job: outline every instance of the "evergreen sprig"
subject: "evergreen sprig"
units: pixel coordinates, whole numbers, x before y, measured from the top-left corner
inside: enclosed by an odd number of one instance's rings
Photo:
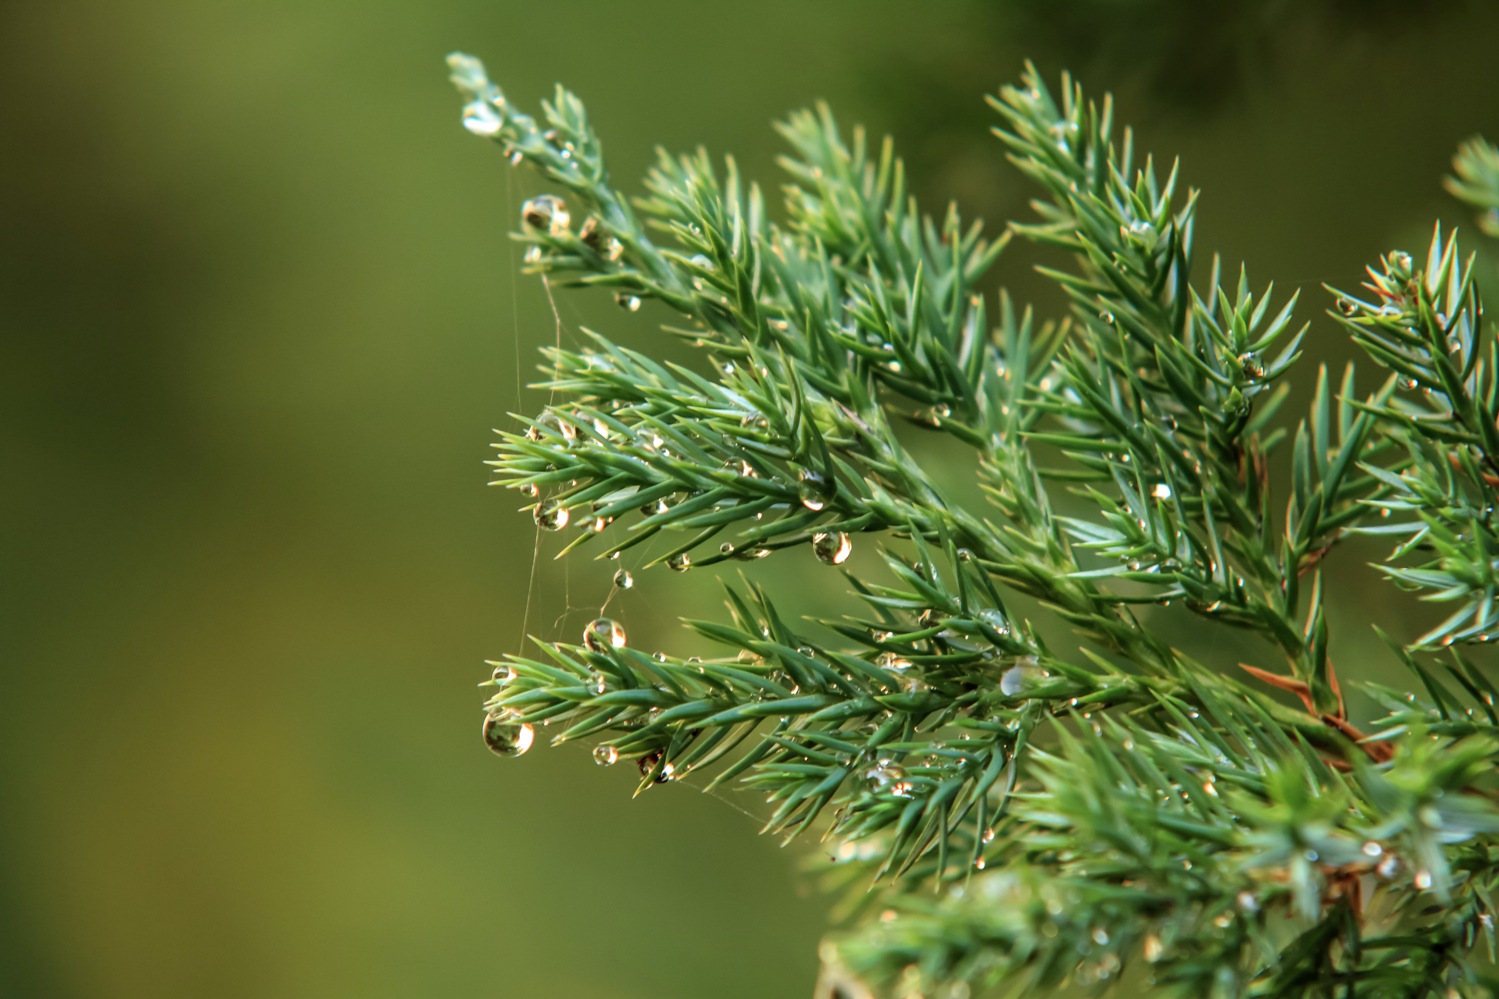
[[[991,237],[980,224],[920,212],[890,143],[844,136],[826,107],[787,119],[783,210],[775,214],[731,162],[661,153],[637,199],[614,187],[580,100],[561,88],[539,121],[511,106],[474,58],[450,57],[467,127],[562,190],[526,201],[519,234],[530,270],[559,285],[606,288],[624,310],[658,307],[707,365],[668,364],[595,333],[545,352],[553,405],[499,439],[495,482],[521,492],[541,529],[577,531],[566,550],[592,543],[605,558],[660,540],[649,563],[683,571],[805,548],[833,568],[867,537],[881,540],[882,574],[841,573],[861,612],[822,620],[788,616],[763,585],[729,585],[727,619],[687,621],[705,655],[686,659],[635,649],[614,620],[596,619],[577,643],[546,639],[495,664],[483,732],[496,753],[524,753],[543,723],[553,742],[590,740],[599,763],[634,760],[644,788],[697,774],[767,795],[765,830],[787,839],[819,829],[834,853],[829,880],[850,890],[848,925],[825,944],[822,995],[960,995],[995,984],[1013,993],[1148,980],[1164,995],[1285,996],[1477,994],[1496,985],[1476,963],[1476,943],[1493,938],[1499,721],[1486,669],[1459,650],[1495,634],[1498,363],[1469,262],[1438,231],[1424,265],[1397,250],[1370,271],[1369,296],[1337,295],[1334,316],[1391,378],[1362,396],[1351,364],[1336,379],[1320,369],[1305,417],[1282,415],[1308,325],[1287,300],[1213,264],[1196,277],[1193,193],[1135,156],[1131,135],[1066,77],[1054,95],[1034,70],[993,99],[1009,160],[1041,190],[1034,220]],[[1352,533],[1393,535],[1399,546],[1379,568],[1396,583],[1460,608],[1422,636],[1386,639],[1422,695],[1364,684],[1386,716],[1355,722],[1331,657],[1323,578],[1340,541]],[[1065,252],[1070,266],[1043,269],[1070,298],[1070,315],[1047,321],[985,284],[987,270],[1015,236]],[[1258,633],[1275,653],[1266,662],[1195,661],[1139,612],[1174,601],[1213,625]],[[945,435],[972,450],[989,510],[968,509],[912,453],[922,431]],[[1486,213],[1499,207],[1499,152],[1477,139],[1460,150],[1452,190]],[[1015,609],[1018,593],[1078,635],[1066,650]],[[1289,448],[1287,482],[1272,473],[1277,448]]]

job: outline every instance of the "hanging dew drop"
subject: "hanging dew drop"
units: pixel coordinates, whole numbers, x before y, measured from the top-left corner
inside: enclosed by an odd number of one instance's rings
[[[524,496],[531,499],[536,499],[539,495],[539,487],[533,483],[526,483],[517,487],[518,491]]]
[[[539,195],[526,201],[522,207],[522,222],[533,229],[544,230],[553,236],[559,236],[567,232],[570,226],[571,217],[564,201],[560,198],[553,195]]]
[[[685,551],[674,555],[667,559],[666,563],[671,570],[682,572],[687,571],[691,565],[691,561],[690,557]]]
[[[610,766],[615,764],[619,758],[619,752],[615,747],[607,745],[600,745],[594,749],[592,755],[596,764],[602,766]]]
[[[1152,487],[1151,494],[1153,498],[1164,501],[1171,498],[1172,494],[1172,489],[1167,483],[1159,482]]]
[[[560,531],[568,524],[570,515],[568,509],[555,500],[547,500],[539,504],[534,511],[534,518],[536,523],[541,529],[549,531]]]
[[[829,565],[838,565],[844,562],[851,552],[851,541],[845,532],[820,532],[814,535],[812,542],[814,553],[818,560]]]
[[[506,664],[495,664],[492,674],[492,681],[502,685],[508,683],[515,678],[516,674],[513,668]]]
[[[628,570],[621,569],[616,572],[613,577],[613,584],[620,589],[629,589],[633,587],[634,581],[632,574]]]
[[[1006,696],[1012,697],[1023,695],[1049,677],[1048,671],[1040,668],[1035,657],[1028,656],[1021,659],[1001,676],[1000,683],[1001,692]]]
[[[638,312],[641,306],[641,299],[637,295],[622,292],[615,296],[615,301],[617,305],[629,312]]]
[[[866,770],[863,776],[869,789],[876,793],[889,793],[898,797],[908,797],[912,795],[913,787],[904,768],[888,759],[882,759],[874,766]]]
[[[511,151],[508,157],[509,164],[513,167],[517,167],[524,161],[524,153],[518,148]]]
[[[493,753],[502,756],[518,756],[524,754],[532,745],[535,733],[532,724],[516,723],[507,719],[506,715],[491,713],[485,717],[482,730],[484,742]]]
[[[1002,638],[1010,635],[1010,627],[1006,618],[998,609],[986,608],[979,611],[977,615],[978,620],[990,631]]]
[[[626,643],[626,635],[624,629],[616,622],[610,618],[600,617],[591,622],[585,629],[583,639],[585,647],[596,652],[602,652],[612,648],[623,648]]]
[[[827,477],[812,469],[805,469],[799,474],[798,495],[801,505],[810,511],[819,512],[824,509],[835,491],[834,485]]]
[[[473,134],[484,137],[492,137],[500,132],[503,124],[503,119],[493,106],[487,102],[475,101],[465,106],[462,119],[464,127]]]

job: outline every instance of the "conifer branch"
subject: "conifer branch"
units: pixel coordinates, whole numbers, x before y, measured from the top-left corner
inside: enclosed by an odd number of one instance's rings
[[[747,581],[726,588],[727,619],[687,621],[704,655],[680,659],[632,647],[618,623],[601,617],[575,642],[536,638],[537,652],[495,662],[484,739],[502,756],[526,752],[543,726],[554,742],[589,740],[599,763],[634,760],[642,789],[695,775],[766,795],[765,830],[787,840],[813,830],[832,842],[832,877],[862,900],[825,952],[827,994],[900,995],[1004,982],[1016,992],[1109,983],[1142,966],[1165,995],[1411,995],[1485,987],[1471,953],[1492,930],[1499,718],[1492,681],[1458,649],[1496,634],[1493,493],[1499,481],[1495,348],[1468,261],[1438,232],[1423,266],[1396,252],[1370,271],[1369,299],[1339,295],[1335,317],[1391,379],[1360,396],[1354,370],[1317,373],[1310,410],[1292,426],[1281,412],[1308,327],[1271,289],[1194,273],[1193,193],[1136,159],[1129,131],[1114,139],[1112,103],[1094,104],[1066,77],[1055,97],[1033,69],[993,100],[1011,162],[1042,191],[1035,220],[994,237],[950,208],[938,218],[919,211],[891,145],[844,137],[826,107],[787,119],[785,210],[777,217],[731,162],[661,153],[635,200],[614,186],[580,100],[561,88],[539,121],[512,107],[471,56],[449,58],[468,128],[563,191],[527,200],[520,233],[529,269],[560,285],[606,289],[624,309],[660,308],[706,364],[666,364],[586,330],[581,347],[548,349],[544,383],[558,401],[498,441],[494,481],[521,494],[541,530],[575,532],[563,553],[591,544],[604,559],[661,540],[648,564],[683,571],[808,551],[844,583],[860,611],[822,620],[787,616],[767,589]],[[1340,539],[1354,532],[1392,535],[1400,544],[1381,570],[1396,583],[1459,609],[1416,640],[1388,639],[1423,695],[1365,685],[1388,715],[1353,720],[1328,651],[1331,625],[1323,595]],[[1068,252],[1072,266],[1044,271],[1069,295],[1072,315],[1055,322],[981,288],[1011,234]],[[1263,634],[1283,663],[1196,662],[1140,616],[1140,605],[1176,600],[1213,623]],[[903,422],[970,447],[991,510],[967,510],[914,457]],[[1475,139],[1459,153],[1452,190],[1484,212],[1499,207],[1499,152]],[[1075,648],[1055,650],[1015,608],[1015,594],[1035,599],[1079,636]],[[879,577],[840,570],[854,544],[880,544]],[[1271,456],[1289,445],[1290,482],[1274,481]],[[1051,494],[1073,494],[1063,516]]]

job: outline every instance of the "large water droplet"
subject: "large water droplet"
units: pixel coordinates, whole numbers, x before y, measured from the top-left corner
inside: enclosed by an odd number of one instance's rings
[[[622,292],[615,295],[615,303],[629,312],[637,312],[641,306],[641,300],[638,296],[628,293]]]
[[[615,764],[619,758],[619,752],[615,747],[607,745],[600,745],[593,750],[593,758],[596,764],[603,766],[609,766]]]
[[[495,683],[502,684],[508,683],[515,678],[516,674],[513,668],[506,663],[495,664],[492,674],[492,679]]]
[[[524,754],[531,746],[534,740],[534,730],[533,725],[513,722],[503,713],[491,713],[486,716],[483,725],[483,738],[489,749],[497,755],[506,756],[516,756]]]
[[[814,470],[806,469],[799,474],[798,492],[799,500],[806,509],[816,512],[823,510],[835,491],[835,486],[822,474]]]
[[[1244,377],[1252,381],[1259,380],[1265,376],[1265,367],[1259,354],[1251,351],[1240,355],[1237,359]]]
[[[465,128],[473,134],[485,137],[490,137],[500,133],[504,121],[493,105],[484,101],[474,101],[464,106],[462,122]]]
[[[831,565],[839,565],[847,559],[851,551],[851,541],[845,532],[820,532],[814,535],[812,542],[814,554],[821,562]]]
[[[567,508],[555,500],[545,500],[536,507],[533,515],[537,525],[544,530],[551,531],[558,531],[564,528],[569,521],[570,514]]]
[[[615,586],[621,589],[629,589],[633,587],[634,583],[632,574],[628,570],[621,569],[616,572],[613,577],[613,582]]]
[[[529,227],[547,231],[550,235],[559,236],[566,232],[570,226],[571,218],[565,203],[561,198],[553,195],[539,195],[526,201],[522,207],[522,222]]]
[[[1152,487],[1151,492],[1152,497],[1158,500],[1166,500],[1171,498],[1172,494],[1172,490],[1169,484],[1162,482],[1158,482]]]
[[[685,571],[689,569],[691,565],[691,559],[687,552],[682,552],[669,557],[666,562],[669,568],[676,571]]]
[[[606,651],[611,648],[621,648],[627,643],[624,629],[613,619],[601,617],[591,622],[584,630],[584,644],[588,649],[598,652]]]

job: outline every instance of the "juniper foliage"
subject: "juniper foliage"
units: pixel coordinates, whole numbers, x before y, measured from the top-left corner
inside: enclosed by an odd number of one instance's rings
[[[823,944],[822,996],[1042,995],[1057,985],[1150,987],[1160,996],[1472,996],[1493,990],[1499,736],[1494,683],[1472,651],[1498,635],[1499,350],[1467,258],[1438,228],[1424,257],[1396,250],[1374,263],[1361,290],[1332,292],[1330,314],[1385,374],[1372,389],[1346,371],[1304,371],[1298,301],[1196,257],[1193,193],[1115,129],[1111,101],[1091,102],[1065,75],[1054,92],[1033,69],[991,100],[1009,162],[1039,189],[1034,218],[994,236],[957,213],[921,214],[890,144],[842,133],[825,107],[781,123],[788,180],[780,213],[728,162],[662,153],[636,198],[614,186],[580,100],[561,88],[538,120],[512,106],[471,56],[449,58],[468,127],[559,190],[527,201],[519,233],[529,269],[556,285],[603,289],[627,309],[653,308],[712,362],[711,377],[590,334],[586,347],[546,351],[552,406],[497,442],[496,482],[521,492],[543,530],[583,525],[568,549],[590,543],[608,557],[657,538],[649,563],[685,570],[803,547],[837,567],[854,544],[880,539],[886,572],[843,577],[864,613],[828,621],[802,621],[756,584],[729,585],[726,619],[687,622],[716,657],[679,659],[632,648],[614,621],[595,620],[578,643],[548,640],[496,663],[483,731],[495,752],[523,753],[545,721],[553,742],[590,740],[598,761],[635,760],[644,786],[691,777],[756,787],[772,804],[765,830],[786,839],[815,831],[832,846],[831,882],[850,893],[849,920]],[[1377,687],[1333,666],[1324,593],[1340,542],[1363,533],[1397,543],[1378,569],[1399,588],[1454,609],[1413,636],[1386,636],[1415,691]],[[1044,320],[1003,293],[980,294],[987,271],[1013,238],[1063,250],[1071,265],[1045,271],[1071,299],[1070,315]],[[1213,625],[1262,637],[1263,662],[1197,661],[1140,621],[1141,604],[1177,602]],[[969,509],[912,459],[907,422],[971,448],[989,508]],[[1477,138],[1460,149],[1449,186],[1499,236],[1499,150]],[[1014,608],[1018,598],[1077,636],[1062,649]],[[1357,682],[1385,714],[1350,718],[1342,689]],[[1307,413],[1285,411],[1291,376],[1316,386]]]

